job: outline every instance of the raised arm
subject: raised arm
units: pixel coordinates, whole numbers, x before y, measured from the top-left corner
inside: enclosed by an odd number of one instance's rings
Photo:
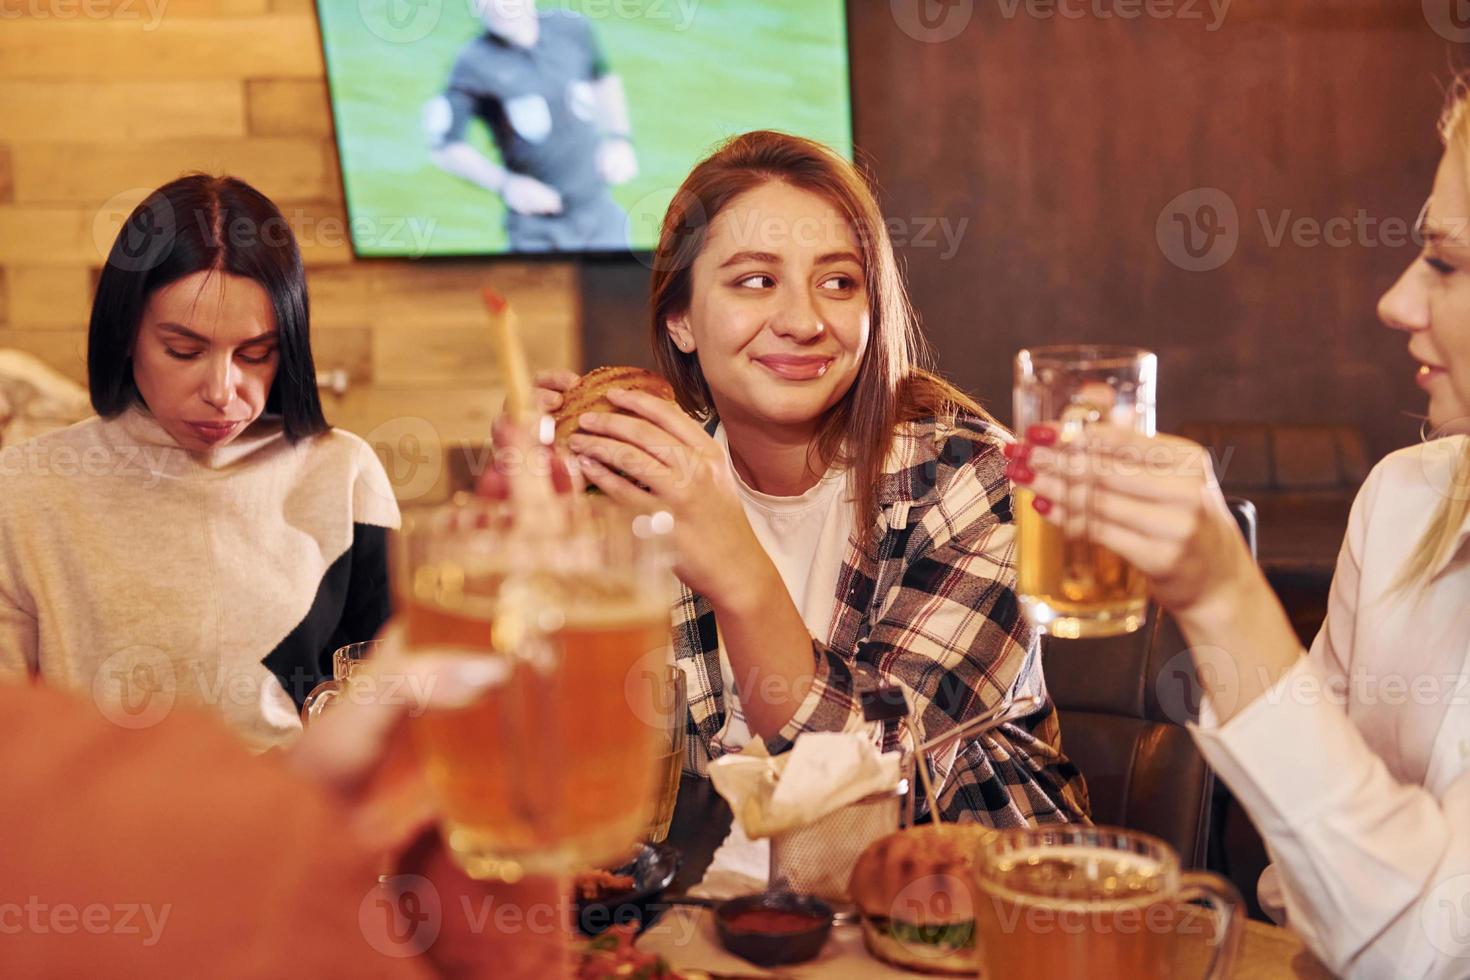
[[[1091,493],[1091,534],[1146,572],[1158,599],[1174,612],[1197,657],[1225,658],[1199,674],[1210,703],[1195,734],[1199,746],[1262,832],[1280,872],[1290,923],[1333,972],[1350,977],[1462,978],[1470,968],[1470,774],[1453,783],[1441,799],[1392,775],[1344,709],[1342,679],[1350,670],[1369,505],[1376,491],[1372,478],[1359,496],[1339,560],[1326,625],[1306,658],[1276,598],[1240,543],[1202,449],[1182,440],[1100,429],[1081,455],[1069,458],[1046,447],[1055,437],[1043,435],[1013,460],[1013,474],[1036,490],[1048,521],[1075,522],[1082,494]]]

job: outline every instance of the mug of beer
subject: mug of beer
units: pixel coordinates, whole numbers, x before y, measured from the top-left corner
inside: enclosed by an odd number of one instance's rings
[[[1139,629],[1146,620],[1147,584],[1143,575],[1113,552],[1088,540],[1087,527],[1091,497],[1080,483],[1067,495],[1069,518],[1064,528],[1045,522],[1033,507],[1034,493],[1020,486],[1014,491],[1018,542],[1018,595],[1027,618],[1040,632],[1066,638],[1117,635]],[[1157,374],[1157,355],[1143,349],[1115,346],[1056,346],[1021,350],[1015,360],[1014,419],[1018,433],[1037,423],[1058,423],[1061,429],[1058,450],[1064,453],[1084,437],[1088,425],[1104,421],[1154,435]]]
[[[303,725],[309,724],[320,716],[322,712],[342,694],[350,679],[368,657],[375,651],[382,641],[371,640],[344,645],[335,650],[332,657],[333,667],[333,678],[317,685],[304,700],[301,714]]]
[[[395,541],[394,579],[408,653],[443,652],[487,658],[503,671],[503,680],[471,706],[430,711],[410,720],[412,736],[441,809],[443,836],[456,863],[472,878],[514,880],[526,874],[564,874],[618,860],[647,830],[655,795],[655,767],[667,730],[653,686],[629,682],[646,663],[667,663],[674,591],[669,542],[673,519],[666,513],[634,513],[601,496],[566,495],[531,502],[467,500],[408,517]]]
[[[1213,874],[1181,872],[1177,855],[1159,839],[1118,828],[1071,826],[1004,831],[982,844],[976,866],[979,886],[975,914],[983,976],[1000,980],[1055,980],[1062,977],[1126,977],[1132,980],[1176,980],[1186,977],[1225,978],[1230,973],[1243,929],[1242,899],[1228,881]]]

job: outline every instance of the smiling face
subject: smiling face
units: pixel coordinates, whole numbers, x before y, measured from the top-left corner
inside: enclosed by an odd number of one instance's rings
[[[1379,302],[1378,314],[1386,326],[1407,332],[1409,353],[1418,364],[1416,379],[1429,395],[1429,426],[1439,434],[1470,431],[1470,188],[1467,183],[1467,159],[1460,143],[1453,139],[1440,164],[1423,221],[1424,249]]]
[[[133,379],[147,406],[161,426],[185,449],[197,452],[217,448],[234,439],[263,412],[278,367],[277,338],[274,311],[266,290],[254,280],[216,271],[195,273],[156,290],[147,302],[132,349]]]
[[[814,432],[824,415],[851,389],[870,337],[869,299],[858,243],[847,221],[824,197],[772,180],[733,199],[710,224],[705,244],[692,266],[690,308],[666,323],[678,348],[695,353],[720,417],[727,422]]]

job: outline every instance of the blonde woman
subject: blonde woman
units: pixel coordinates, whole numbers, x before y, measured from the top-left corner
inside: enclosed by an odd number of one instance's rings
[[[1441,438],[1391,454],[1372,471],[1355,503],[1333,583],[1327,621],[1305,657],[1286,616],[1243,545],[1201,447],[1175,437],[1148,438],[1100,427],[1077,452],[1058,452],[1056,429],[1039,426],[1012,450],[1011,476],[1037,491],[1037,511],[1058,524],[1076,520],[1084,495],[1091,495],[1091,535],[1145,571],[1160,602],[1175,614],[1194,650],[1209,702],[1194,736],[1203,752],[1250,813],[1272,852],[1289,923],[1336,974],[1364,978],[1470,977],[1470,576],[1470,555],[1462,548],[1470,527],[1470,289],[1470,110],[1461,84],[1441,121],[1446,148],[1423,221],[1424,251],[1379,302],[1384,325],[1402,332],[1428,398],[1428,428]]]

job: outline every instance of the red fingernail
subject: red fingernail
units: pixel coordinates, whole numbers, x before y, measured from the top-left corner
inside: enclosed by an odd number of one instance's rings
[[[1029,458],[1033,447],[1025,443],[1016,442],[1005,444],[1003,448],[1003,453],[1007,459],[1023,462]]]
[[[1026,440],[1041,446],[1049,446],[1054,445],[1057,439],[1057,432],[1046,425],[1030,425],[1026,431]]]
[[[1035,473],[1020,460],[1013,460],[1007,465],[1006,472],[1008,477],[1015,482],[1025,484],[1032,482],[1035,478]]]
[[[1035,497],[1032,502],[1033,507],[1037,513],[1043,516],[1049,513],[1052,508],[1052,503],[1049,499],[1041,497]]]

